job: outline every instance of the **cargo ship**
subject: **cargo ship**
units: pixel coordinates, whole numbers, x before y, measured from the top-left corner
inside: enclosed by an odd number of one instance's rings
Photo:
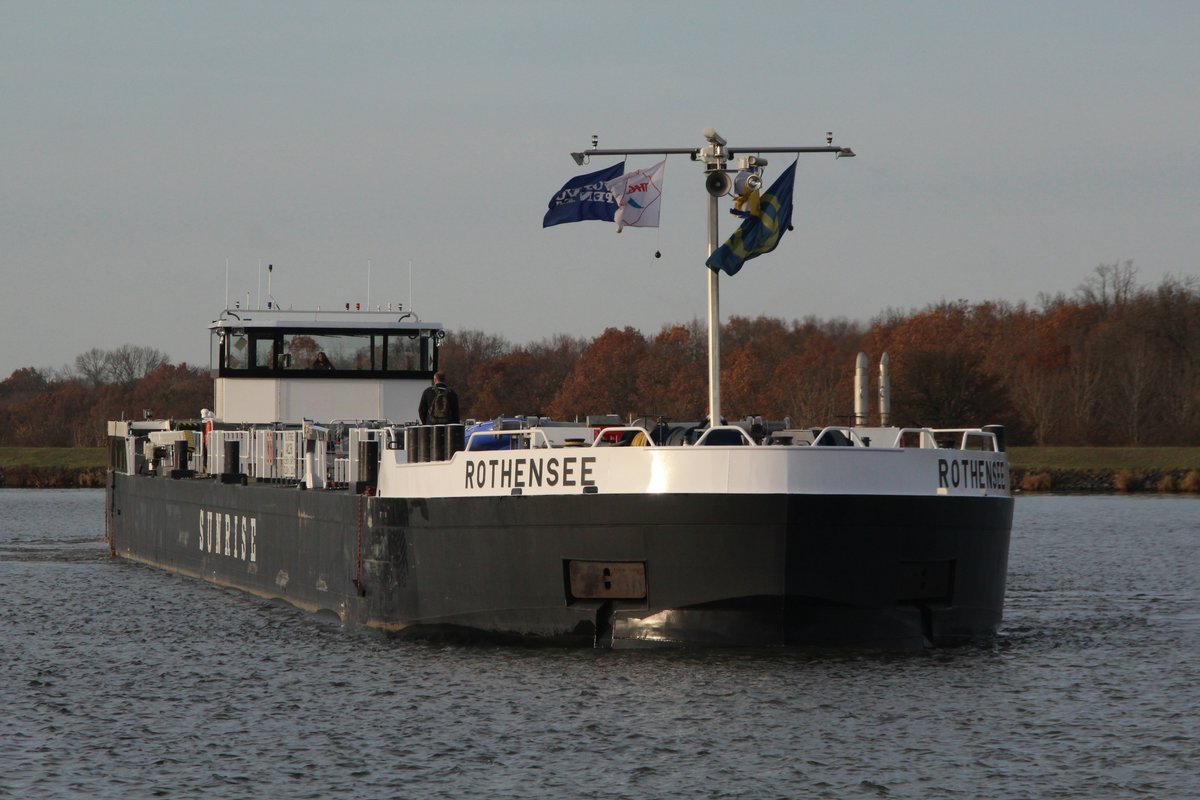
[[[437,366],[444,328],[396,313],[227,311],[211,324],[215,404],[194,420],[110,421],[106,536],[114,555],[383,631],[416,636],[467,636],[617,647],[798,645],[915,648],[971,642],[995,633],[1002,617],[1013,501],[1001,428],[948,429],[851,426],[797,427],[747,420],[721,426],[596,417],[567,422],[536,417],[503,419],[476,426],[408,424]],[[328,368],[310,368],[321,352]]]
[[[408,313],[226,309],[210,326],[215,405],[195,419],[109,422],[107,535],[112,554],[397,635],[475,637],[621,648],[676,646],[805,646],[919,648],[967,643],[992,636],[1002,621],[1013,504],[1002,428],[893,427],[883,412],[876,428],[867,425],[864,355],[857,366],[854,425],[809,425],[748,419],[725,425],[720,403],[717,200],[733,192],[746,220],[730,240],[736,263],[718,266],[732,275],[744,260],[772,250],[790,225],[792,167],[760,198],[765,153],[856,155],[826,138],[826,146],[733,148],[710,128],[703,148],[600,149],[571,154],[579,166],[600,155],[682,154],[703,165],[708,195],[709,417],[697,424],[600,416],[567,421],[530,417],[435,425],[410,423],[436,369],[445,331]],[[552,199],[544,226],[583,219],[622,219],[608,176],[623,166],[574,178]],[[642,170],[634,174],[639,192],[657,188]]]

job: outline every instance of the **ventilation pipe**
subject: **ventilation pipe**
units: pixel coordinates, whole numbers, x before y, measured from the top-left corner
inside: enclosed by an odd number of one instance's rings
[[[860,352],[856,358],[855,381],[855,399],[854,424],[858,426],[865,426],[868,422],[869,401],[868,394],[868,358],[865,352]]]
[[[889,355],[885,352],[882,356],[879,365],[879,383],[878,388],[880,423],[880,427],[890,427],[890,388]]]

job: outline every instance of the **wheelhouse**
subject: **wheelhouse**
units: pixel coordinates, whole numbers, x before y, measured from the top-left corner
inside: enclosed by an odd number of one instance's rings
[[[227,311],[211,324],[211,369],[215,382],[215,412],[219,419],[238,422],[297,421],[327,413],[329,419],[407,419],[415,417],[420,394],[438,367],[438,347],[446,335],[440,323],[422,323],[410,315],[364,312],[290,312],[272,311]]]

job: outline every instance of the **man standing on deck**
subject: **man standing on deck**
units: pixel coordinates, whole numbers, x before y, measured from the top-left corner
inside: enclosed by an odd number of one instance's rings
[[[433,384],[424,391],[419,404],[419,417],[422,423],[431,425],[448,424],[456,424],[460,422],[458,397],[456,392],[446,385],[443,372],[439,371],[433,375]]]

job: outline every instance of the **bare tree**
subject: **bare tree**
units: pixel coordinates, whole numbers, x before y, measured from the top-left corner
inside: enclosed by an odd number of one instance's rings
[[[1131,259],[1122,263],[1104,264],[1099,265],[1094,269],[1095,274],[1078,287],[1077,294],[1085,303],[1094,303],[1106,308],[1125,305],[1137,293],[1136,270]]]
[[[1144,337],[1138,336],[1131,341],[1123,339],[1119,348],[1114,348],[1109,357],[1113,367],[1111,371],[1112,379],[1106,393],[1108,403],[1107,414],[1110,424],[1120,437],[1119,442],[1137,447],[1146,444],[1153,419],[1155,402],[1162,390],[1162,375],[1157,355]]]
[[[95,387],[108,382],[111,368],[110,359],[110,353],[99,348],[92,348],[76,356],[75,361],[75,372],[91,386]]]
[[[1059,372],[1048,369],[1045,365],[1031,364],[1028,359],[1016,359],[1005,381],[1014,410],[1026,427],[1035,445],[1042,446],[1049,444],[1053,436],[1061,436],[1057,422],[1063,403],[1063,379]]]
[[[109,352],[106,359],[110,377],[115,384],[130,385],[162,366],[168,363],[169,359],[165,354],[155,348],[126,344]]]
[[[1194,441],[1200,439],[1200,279],[1195,276],[1179,277],[1167,276],[1155,292],[1150,329],[1156,340],[1156,346],[1166,361],[1166,372],[1170,377],[1172,390],[1162,393],[1165,416],[1164,423],[1169,430],[1172,440],[1185,439]]]

